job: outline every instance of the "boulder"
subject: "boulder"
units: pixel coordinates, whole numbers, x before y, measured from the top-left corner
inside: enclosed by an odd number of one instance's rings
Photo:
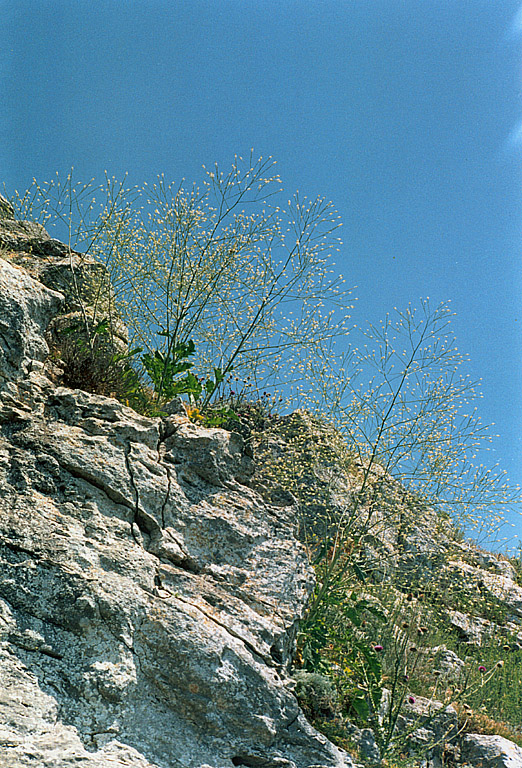
[[[461,743],[461,758],[464,768],[468,765],[473,768],[522,768],[522,749],[512,742],[500,736],[476,734],[466,734]]]

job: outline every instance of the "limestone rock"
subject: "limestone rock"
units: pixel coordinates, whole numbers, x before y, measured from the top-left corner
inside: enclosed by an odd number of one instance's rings
[[[467,549],[471,556],[472,562],[475,566],[503,577],[513,582],[516,582],[516,572],[510,561],[504,557],[495,553],[485,551],[469,543],[465,543],[461,546],[464,551]]]
[[[456,577],[460,584],[474,587],[478,585],[482,593],[500,602],[511,617],[522,617],[522,587],[516,584],[512,575],[504,575],[498,572],[494,573],[462,561],[450,561],[448,568],[457,571]],[[504,572],[510,574],[510,570]]]
[[[450,610],[448,613],[451,625],[457,630],[462,640],[465,642],[477,645],[481,645],[484,639],[488,638],[494,633],[495,628],[489,620],[467,614],[460,611]]]
[[[0,493],[2,501],[0,593],[6,621],[3,639],[16,669],[21,669],[35,701],[46,706],[25,712],[26,721],[49,721],[48,707],[56,714],[52,727],[103,760],[98,753],[110,747],[119,756],[116,742],[131,748],[152,764],[171,767],[246,765],[257,759],[275,766],[283,758],[300,767],[309,765],[311,753],[327,765],[343,765],[341,755],[307,725],[287,684],[286,674],[296,623],[314,583],[303,552],[293,536],[292,509],[271,508],[235,478],[243,473],[238,436],[185,424],[165,439],[161,420],[143,418],[113,400],[63,388],[46,387],[39,374],[32,374],[20,389],[20,416],[2,423]],[[16,721],[7,733],[18,751],[8,753],[11,767],[23,765],[33,741],[22,742]],[[31,405],[30,418],[23,410],[23,403]],[[62,753],[57,766],[69,764]],[[194,458],[200,450],[201,465]]]
[[[295,508],[269,504],[245,483],[252,472],[251,460],[238,434],[195,426],[180,412],[164,419],[143,417],[114,399],[56,386],[45,376],[45,326],[60,307],[61,297],[12,262],[2,261],[0,275],[1,365],[0,402],[0,767],[19,768],[36,765],[51,768],[126,766],[136,768],[232,768],[238,766],[297,768],[352,766],[352,760],[311,727],[299,709],[288,675],[297,624],[313,587],[313,575],[305,553],[294,534]]]
[[[444,679],[449,680],[458,680],[464,672],[465,664],[457,655],[456,653],[442,646],[439,648],[433,648],[432,653],[437,651],[437,665]]]
[[[0,258],[0,380],[15,380],[26,374],[32,360],[43,361],[49,351],[44,335],[51,318],[56,314],[64,298],[59,293],[51,290],[33,279],[22,269]]]
[[[461,758],[464,766],[487,768],[520,768],[522,764],[522,749],[512,742],[502,737],[478,734],[466,734],[462,741],[461,752]]]
[[[456,739],[459,731],[457,713],[452,706],[445,706],[441,702],[418,696],[405,702],[397,723],[397,729],[407,735],[407,747],[410,754],[423,759],[423,763],[430,768],[444,768],[444,746]]]
[[[0,203],[0,257],[19,267],[36,280],[49,288],[62,294],[61,316],[53,318],[47,334],[48,341],[58,344],[60,332],[76,324],[84,325],[86,321],[93,326],[102,319],[111,318],[111,335],[115,343],[115,351],[119,353],[126,350],[128,340],[127,331],[119,319],[114,308],[114,295],[105,266],[87,255],[76,252],[63,243],[51,237],[42,226],[33,222],[15,220],[12,205],[3,198],[4,204]]]
[[[93,323],[111,308],[112,295],[103,266],[50,238],[41,226],[15,220],[12,206],[0,196],[0,768],[70,768],[74,766],[132,768],[351,768],[353,760],[311,727],[300,709],[289,674],[297,627],[314,585],[313,571],[295,533],[298,509],[291,489],[254,469],[252,445],[233,432],[191,424],[181,400],[171,401],[163,418],[145,418],[113,399],[55,385],[47,355],[61,333],[79,320]],[[378,466],[373,479],[379,486],[379,504],[360,508],[373,533],[361,537],[361,563],[378,583],[389,582],[399,602],[406,596],[415,604],[421,586],[448,576],[471,598],[460,611],[444,606],[463,642],[480,644],[488,634],[505,632],[514,651],[522,641],[522,590],[513,567],[507,560],[456,540],[450,522],[413,498]],[[301,506],[301,522],[311,523],[327,507],[331,523],[350,513],[365,464],[339,464],[337,454],[304,413],[278,419],[279,432],[266,436],[265,452],[278,462],[291,450],[300,451],[301,483],[315,491]],[[418,696],[403,705],[396,724],[397,736],[409,734],[409,748],[425,768],[439,768],[449,747],[463,766],[522,766],[520,748],[502,738],[467,734],[460,739],[455,709]],[[465,662],[445,646],[424,649],[436,658],[440,680],[450,684],[459,680]],[[345,723],[345,730],[367,765],[382,762],[374,732]],[[328,697],[301,697],[306,712],[339,717],[342,705],[322,680]],[[473,614],[477,594],[497,602],[504,626]],[[113,325],[120,351],[126,348],[126,330]],[[107,305],[98,302],[103,284]],[[301,683],[315,676],[301,672]]]

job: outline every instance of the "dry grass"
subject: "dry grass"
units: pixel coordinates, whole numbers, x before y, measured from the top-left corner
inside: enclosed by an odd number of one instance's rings
[[[459,726],[465,733],[475,733],[487,735],[497,735],[507,739],[522,747],[522,731],[515,728],[509,724],[498,721],[492,718],[485,713],[473,710],[460,703],[453,704],[458,713],[459,719]]]

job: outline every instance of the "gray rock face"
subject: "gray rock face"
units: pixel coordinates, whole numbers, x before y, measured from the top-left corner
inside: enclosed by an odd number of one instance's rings
[[[474,734],[467,734],[462,741],[461,754],[462,760],[466,765],[475,766],[481,766],[481,768],[520,768],[522,765],[522,749],[509,740],[499,736],[493,736]]]
[[[24,270],[0,258],[0,382],[20,378],[26,374],[32,360],[43,361],[49,351],[44,335],[50,320],[57,312],[64,298],[58,293],[49,289],[29,276]]]
[[[460,584],[473,586],[480,582],[480,587],[483,592],[493,598],[495,598],[502,603],[512,617],[517,618],[522,617],[522,588],[515,583],[514,578],[509,575],[503,575],[499,573],[492,573],[482,568],[477,567],[461,561],[455,561],[448,564],[457,571]]]
[[[20,267],[31,277],[52,290],[61,294],[62,304],[60,315],[54,318],[48,328],[47,339],[57,343],[59,339],[60,332],[75,325],[88,323],[91,329],[101,320],[110,318],[112,341],[116,352],[125,352],[127,344],[127,331],[115,313],[113,293],[105,266],[86,255],[72,250],[63,243],[50,237],[42,226],[33,222],[15,220],[13,209],[9,201],[0,202],[0,257],[15,266]]]
[[[72,767],[193,768],[351,766],[352,760],[315,731],[301,714],[287,674],[297,625],[313,586],[313,576],[303,549],[294,536],[295,510],[290,506],[271,506],[245,484],[253,468],[239,435],[193,425],[181,412],[162,419],[145,418],[113,399],[55,386],[44,374],[46,325],[59,310],[62,298],[15,264],[2,261],[0,265],[0,736],[0,767]]]
[[[0,199],[0,768],[107,768],[329,768],[354,766],[353,760],[310,726],[297,703],[289,673],[296,630],[315,582],[305,552],[294,533],[297,511],[292,493],[275,482],[255,483],[251,450],[236,433],[192,425],[179,401],[171,402],[166,418],[145,418],[113,399],[55,385],[47,358],[54,336],[86,313],[92,323],[99,317],[98,286],[107,278],[101,266],[54,240],[37,224],[15,221],[9,202]],[[383,509],[375,512],[376,536],[365,544],[368,563],[386,554],[388,565],[381,575],[429,579],[447,566],[470,591],[477,584],[504,607],[511,632],[520,629],[522,590],[508,561],[452,541],[451,532],[436,530],[436,512],[422,508],[399,526],[390,511],[401,491],[397,483],[383,476]],[[522,768],[522,749],[499,736],[459,735],[455,709],[418,697],[401,711],[396,727],[409,736],[409,750],[431,768],[444,765],[443,743],[453,748],[456,761],[464,767]],[[357,477],[342,474],[326,451],[303,475],[303,481],[332,491],[327,500],[333,511],[346,509],[357,488]],[[451,621],[468,643],[479,643],[496,627],[489,619],[449,610]],[[379,765],[380,755],[372,730],[353,728],[352,736],[365,763]],[[463,664],[456,654],[440,646],[438,662],[442,680],[458,680]],[[269,451],[276,456],[288,450],[288,437],[274,439]],[[302,413],[288,418],[288,428],[307,424]],[[115,327],[120,347],[125,349],[126,331]],[[312,505],[304,512],[313,517],[318,510]]]
[[[426,768],[443,768],[445,763],[443,754],[445,745],[454,740],[459,731],[457,714],[453,706],[445,706],[440,702],[417,696],[413,701],[406,701],[402,712],[399,716],[397,725],[399,730],[408,735],[408,750],[411,755],[423,759]]]

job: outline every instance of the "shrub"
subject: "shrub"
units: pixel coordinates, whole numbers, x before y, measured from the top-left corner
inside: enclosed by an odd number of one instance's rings
[[[330,678],[324,675],[317,673],[311,673],[304,671],[299,671],[293,676],[296,683],[295,692],[301,706],[305,712],[310,718],[326,717],[333,718],[339,709],[338,694],[335,686]]]

